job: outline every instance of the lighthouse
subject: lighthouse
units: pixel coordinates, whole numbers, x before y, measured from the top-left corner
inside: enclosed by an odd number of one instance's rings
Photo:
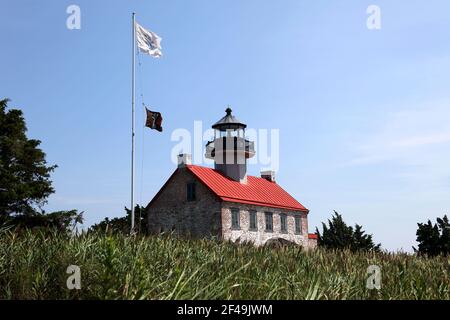
[[[274,242],[286,243],[286,241],[297,244],[309,249],[317,247],[317,235],[308,233],[308,218],[309,210],[294,198],[277,183],[273,172],[262,172],[260,177],[247,175],[247,161],[255,155],[254,142],[247,139],[245,135],[247,126],[234,116],[231,109],[226,108],[226,115],[213,125],[214,137],[206,145],[206,157],[214,161],[214,168],[191,164],[189,153],[179,155],[177,167],[146,207],[149,233],[175,232],[193,237],[221,239],[234,242],[253,243],[258,246]]]
[[[214,130],[214,139],[206,144],[206,157],[214,160],[214,168],[233,180],[244,184],[247,183],[247,160],[255,155],[254,142],[246,139],[245,134],[246,124],[239,121],[236,117],[232,115],[232,110],[228,107],[225,111],[227,114],[211,126]]]

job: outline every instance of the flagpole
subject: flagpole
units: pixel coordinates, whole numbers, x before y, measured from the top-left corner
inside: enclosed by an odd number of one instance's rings
[[[135,14],[133,11],[132,16],[132,148],[131,171],[131,227],[130,234],[134,233],[135,226],[135,222],[134,187],[135,165],[135,153],[134,155],[135,147],[135,56],[136,42],[135,35],[136,37],[135,28]]]

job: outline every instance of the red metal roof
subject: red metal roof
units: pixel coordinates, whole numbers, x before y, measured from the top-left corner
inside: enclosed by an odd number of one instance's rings
[[[217,196],[224,201],[241,203],[278,208],[288,209],[290,210],[308,212],[309,210],[307,209],[284,190],[277,184],[262,178],[251,176],[247,176],[247,183],[245,184],[232,180],[221,173],[211,168],[192,165],[185,166]]]

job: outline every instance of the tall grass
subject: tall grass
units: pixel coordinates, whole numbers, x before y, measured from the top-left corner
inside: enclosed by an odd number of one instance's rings
[[[113,235],[90,234],[72,238],[56,235],[46,235],[29,232],[18,236],[8,231],[0,231],[0,299],[253,299],[450,299],[450,257],[422,258],[407,254],[369,253],[352,253],[348,251],[332,251],[318,250],[306,252],[294,247],[275,249],[232,244],[209,240],[188,240],[170,236],[132,237]],[[366,288],[367,270],[368,265],[379,265],[382,273],[381,290],[370,290]],[[81,290],[68,290],[66,284],[67,277],[66,270],[69,265],[78,265],[81,269]]]

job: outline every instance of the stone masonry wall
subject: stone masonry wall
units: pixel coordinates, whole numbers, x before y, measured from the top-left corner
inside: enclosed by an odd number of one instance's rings
[[[315,249],[317,246],[317,239],[309,239],[308,241],[308,245],[309,249]]]
[[[263,207],[238,203],[222,202],[190,172],[185,168],[179,168],[170,181],[151,205],[147,206],[146,211],[150,233],[172,232],[198,238],[211,237],[216,237],[232,241],[249,241],[258,246],[263,244],[270,239],[281,238],[301,245],[305,248],[314,248],[316,244],[316,239],[308,239],[308,228],[307,213],[268,207]],[[196,182],[196,201],[187,201],[186,186],[189,182]],[[232,228],[231,208],[239,209],[240,227],[237,231]],[[265,231],[265,212],[271,212],[273,216],[273,232]],[[254,209],[257,213],[257,231],[250,230],[249,211]],[[302,234],[295,234],[295,216],[300,216],[302,220]],[[287,232],[281,232],[280,213],[287,214]]]
[[[195,179],[194,175],[185,168],[178,168],[173,178],[163,190],[155,201],[146,208],[150,233],[171,232],[188,235],[195,237],[221,237],[221,203],[218,198],[201,183]],[[186,186],[190,182],[196,182],[196,201],[187,201]]]
[[[267,240],[277,238],[282,238],[301,245],[305,248],[314,247],[314,243],[308,239],[308,227],[307,214],[303,212],[293,211],[282,209],[268,207],[264,207],[234,203],[224,202],[222,206],[222,236],[224,240],[239,241],[247,241],[252,242],[258,246],[263,245]],[[232,218],[231,209],[235,208],[240,210],[240,226],[239,230],[232,229]],[[257,214],[257,230],[253,231],[249,230],[250,225],[249,214],[249,210],[256,210]],[[273,215],[273,232],[265,231],[265,212],[271,212]],[[295,234],[295,215],[300,215],[302,224],[302,234]],[[281,232],[280,214],[283,213],[287,215],[287,232]]]

